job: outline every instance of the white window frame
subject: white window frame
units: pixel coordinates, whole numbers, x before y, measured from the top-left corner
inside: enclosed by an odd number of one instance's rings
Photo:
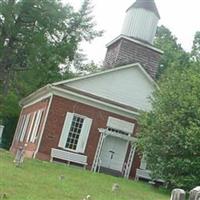
[[[24,140],[24,138],[26,134],[29,122],[30,118],[30,114],[29,114],[25,116],[24,121],[23,128],[21,130],[21,134],[19,140],[21,142],[25,141]]]
[[[38,138],[40,129],[42,121],[44,115],[44,111],[46,110],[42,109],[41,110],[41,115],[39,121],[38,128],[36,132],[35,139],[34,143]]]
[[[29,129],[26,141],[27,142],[31,141],[30,140],[31,133],[33,128],[33,125],[35,120],[36,114],[38,112],[34,111],[36,112],[33,112],[33,116],[32,116]]]
[[[36,119],[35,119],[31,133],[30,141],[31,143],[35,143],[37,132],[38,134],[41,119],[42,117],[43,109],[41,109],[37,111]]]
[[[15,139],[18,140],[19,136],[19,130],[21,126],[23,117],[23,115],[20,115],[17,125],[15,132]]]
[[[84,153],[85,151],[86,146],[88,139],[88,138],[92,124],[92,119],[89,118],[85,116],[79,115],[81,114],[67,112],[64,123],[60,138],[58,146],[59,147],[66,150],[73,152],[80,153]],[[79,137],[76,149],[74,150],[75,149],[65,148],[69,134],[71,128],[72,122],[74,116],[76,116],[84,119],[83,123]]]
[[[17,128],[17,138],[16,138],[18,142],[20,140],[21,136],[25,121],[26,117],[25,113],[24,115],[21,116],[19,122],[19,128]]]

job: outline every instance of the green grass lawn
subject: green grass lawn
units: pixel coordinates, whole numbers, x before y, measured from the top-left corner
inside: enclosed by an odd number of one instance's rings
[[[17,169],[13,163],[13,156],[8,152],[0,150],[0,197],[2,193],[6,193],[9,200],[58,200],[82,200],[87,195],[91,195],[91,200],[169,200],[170,198],[168,193],[154,188],[147,184],[123,179],[96,173],[92,173],[88,171],[71,167],[67,167],[64,165],[40,161],[26,159],[22,167]],[[113,183],[118,183],[120,186],[120,190],[116,192],[111,191]],[[64,175],[64,179],[60,180],[60,175]]]

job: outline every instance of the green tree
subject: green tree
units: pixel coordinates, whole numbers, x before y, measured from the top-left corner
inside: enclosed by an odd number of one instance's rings
[[[71,64],[76,70],[76,75],[86,75],[92,73],[98,72],[98,71],[102,70],[102,69],[101,65],[97,65],[94,61],[88,61],[88,60],[85,54],[84,54],[82,49],[81,49],[75,54],[73,62]]]
[[[0,75],[2,82],[3,93],[7,94],[11,85],[13,80],[17,77],[18,71],[30,70],[30,71],[44,74],[46,75],[41,77],[48,77],[48,80],[40,82],[41,80],[37,82],[37,86],[44,84],[50,80],[59,79],[59,65],[72,60],[80,42],[83,40],[89,41],[97,36],[100,36],[102,32],[94,30],[95,24],[91,15],[91,9],[89,0],[84,1],[79,11],[75,12],[70,5],[63,6],[59,0],[44,0],[40,1],[36,0],[2,0],[0,3]]]
[[[165,180],[169,188],[178,187],[186,189],[190,189],[199,184],[200,180],[200,103],[200,91],[199,87],[200,83],[200,69],[198,65],[191,65],[191,66],[182,70],[183,71],[176,70],[172,67],[168,69],[165,75],[160,82],[160,89],[156,90],[151,100],[152,104],[152,110],[148,113],[142,113],[140,119],[141,129],[139,139],[139,146],[142,152],[145,154],[149,169],[153,172],[153,177],[157,178],[161,178]]]
[[[49,83],[68,78],[74,76],[69,69],[70,64],[72,61],[81,41],[89,41],[97,37],[102,35],[102,31],[95,30],[95,24],[91,14],[92,10],[89,0],[84,0],[80,9],[76,12],[70,4],[63,5],[60,0],[2,0],[0,3],[0,119],[2,119],[7,126],[3,136],[8,148],[10,143],[10,139],[14,132],[19,112],[18,101],[23,97],[43,86]]]
[[[191,54],[191,58],[193,62],[198,62],[199,64],[200,60],[200,31],[197,31],[194,38],[193,43]]]
[[[177,38],[173,35],[169,29],[162,25],[163,26],[158,27],[156,35],[154,42],[154,45],[158,48],[165,52],[161,58],[160,64],[158,69],[157,78],[159,78],[165,71],[169,66],[173,66],[175,68],[179,67],[181,69],[187,66],[189,62],[189,54],[186,52],[184,50],[181,46],[181,45],[177,43]]]

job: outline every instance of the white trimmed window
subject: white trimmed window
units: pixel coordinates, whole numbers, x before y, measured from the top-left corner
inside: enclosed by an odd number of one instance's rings
[[[24,128],[25,121],[26,119],[26,115],[22,115],[19,120],[19,124],[17,128],[17,132],[16,130],[17,134],[16,133],[17,137],[16,139],[19,141],[21,137],[22,133],[22,131]]]
[[[20,137],[19,138],[20,142],[23,142],[24,140],[25,135],[27,131],[28,126],[30,117],[30,114],[29,114],[25,116],[24,121],[23,127],[21,128]]]
[[[88,138],[92,122],[92,118],[91,120],[90,118],[73,113],[69,113],[69,111],[66,115],[65,121],[63,127],[59,143],[59,147],[73,151],[81,153],[84,153]]]
[[[29,123],[27,124],[29,128],[28,129],[26,132],[27,132],[26,142],[36,143],[35,142],[38,136],[40,128],[43,115],[44,111],[43,109],[40,110],[36,111],[30,114],[29,115]]]
[[[38,135],[40,125],[43,113],[44,112],[42,108],[41,110],[39,110],[37,111],[33,120],[33,123],[31,132],[29,138],[30,136],[30,141],[31,143],[35,143],[36,140]]]
[[[30,124],[28,133],[27,137],[26,142],[29,142],[30,141],[31,133],[33,129],[33,126],[35,121],[36,113],[38,112],[33,112],[35,113],[31,114],[32,116],[30,122]]]
[[[22,115],[21,115],[19,119],[16,131],[16,140],[19,140],[20,136],[21,136],[20,133],[22,127],[24,122],[24,117],[26,116]]]

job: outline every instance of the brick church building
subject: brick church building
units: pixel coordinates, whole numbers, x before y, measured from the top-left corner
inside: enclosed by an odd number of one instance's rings
[[[107,45],[107,51],[104,63],[104,70],[101,72],[73,79],[50,84],[38,90],[21,100],[20,104],[22,108],[15,134],[12,145],[10,150],[15,153],[20,146],[24,146],[25,150],[25,156],[44,160],[65,162],[69,164],[80,165],[94,172],[103,172],[127,178],[148,178],[145,161],[140,159],[136,151],[135,144],[138,132],[138,124],[137,119],[141,111],[147,111],[151,110],[151,105],[149,99],[152,93],[157,87],[154,81],[162,51],[153,46],[153,42],[160,17],[156,6],[154,0],[136,0],[136,2],[127,9],[126,15],[122,29],[121,34]]]

